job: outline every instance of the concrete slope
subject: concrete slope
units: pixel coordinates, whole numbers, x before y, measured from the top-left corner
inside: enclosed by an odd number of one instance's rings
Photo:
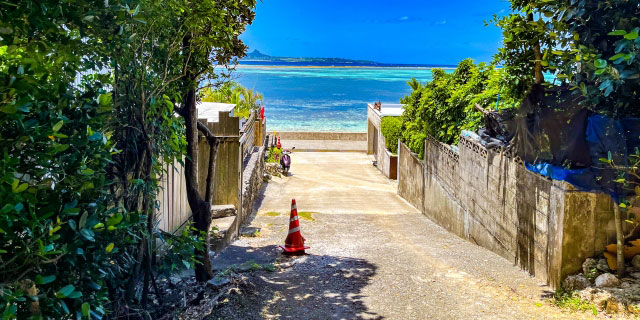
[[[397,185],[383,177],[372,165],[371,161],[364,153],[344,152],[296,152],[291,155],[292,163],[289,176],[280,178],[274,178],[267,186],[263,194],[256,205],[259,213],[272,212],[288,213],[290,209],[290,202],[293,197],[297,200],[299,211],[328,213],[393,214],[418,213],[416,209],[396,195]]]
[[[567,313],[550,305],[543,297],[549,295],[548,289],[501,257],[457,237],[431,222],[395,194],[396,188],[373,167],[365,154],[321,153],[295,153],[292,157],[292,177],[275,178],[265,187],[263,198],[255,204],[257,213],[250,226],[259,229],[259,237],[242,237],[215,258],[214,265],[219,269],[250,261],[260,264],[276,263],[276,272],[261,271],[247,274],[255,287],[255,292],[235,296],[213,312],[211,319],[492,319],[572,319],[593,317],[586,313]],[[296,198],[300,215],[301,230],[310,248],[305,256],[291,258],[282,256],[279,248],[288,233],[290,198]]]

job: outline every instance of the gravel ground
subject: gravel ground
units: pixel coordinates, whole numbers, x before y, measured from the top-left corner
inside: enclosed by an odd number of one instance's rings
[[[249,274],[249,280],[256,288],[253,292],[234,295],[216,309],[209,319],[523,319],[564,319],[591,318],[587,313],[572,313],[553,307],[545,298],[551,295],[548,288],[501,257],[459,238],[436,225],[395,195],[395,186],[379,174],[364,154],[295,153],[293,157],[292,177],[275,178],[263,190],[263,197],[257,202],[250,228],[260,229],[257,237],[242,237],[215,258],[214,265],[219,269],[252,261],[259,264],[275,264],[275,272],[260,271]],[[305,256],[288,258],[281,255],[278,245],[283,244],[287,231],[291,197],[297,197],[298,212],[314,212],[301,214],[302,233],[310,247]]]

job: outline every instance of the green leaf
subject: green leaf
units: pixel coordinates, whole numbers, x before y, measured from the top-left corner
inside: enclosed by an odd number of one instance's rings
[[[0,210],[0,214],[5,214],[11,211],[14,207],[14,205],[10,204],[5,204]]]
[[[82,170],[81,169],[81,173],[85,175],[92,175],[94,172],[95,171],[89,168],[87,168]]]
[[[88,302],[84,302],[81,307],[81,311],[83,316],[85,317],[89,317],[90,315],[90,309],[91,311],[90,304]]]
[[[60,130],[64,123],[62,120],[58,122],[52,127],[54,128],[52,128],[54,132],[56,132]]]
[[[609,58],[610,61],[613,61],[618,59],[626,57],[625,56],[625,54],[621,53],[619,54],[617,54]]]
[[[594,63],[596,67],[597,68],[601,69],[606,67],[607,65],[607,61],[602,59],[596,59]]]
[[[629,40],[633,40],[637,39],[639,35],[637,31],[634,31],[625,35],[624,36],[625,39]]]
[[[107,253],[109,253],[113,250],[115,245],[113,244],[115,243],[110,243],[105,249]]]
[[[28,188],[28,184],[27,183],[23,183],[21,184],[14,190],[12,191],[15,193],[20,193],[24,191]]]
[[[614,30],[616,31],[609,32],[608,35],[613,36],[623,36],[627,34],[628,33],[624,30]]]
[[[56,275],[51,275],[47,276],[37,275],[35,279],[36,284],[40,284],[39,285],[43,284],[47,284],[52,282],[56,279]]]
[[[109,94],[103,94],[99,95],[99,104],[104,107],[110,105],[112,101],[112,97],[111,93],[107,93]]]
[[[107,220],[107,226],[113,226],[117,225],[122,221],[123,217],[124,216],[120,213],[117,213],[115,214]]]
[[[621,208],[625,208],[628,206],[624,203],[620,203],[619,205]]]
[[[16,113],[18,109],[16,105],[8,104],[1,107],[0,108],[0,112],[6,113],[9,114],[14,114]]]
[[[80,218],[79,223],[79,227],[80,229],[84,228],[85,225],[88,217],[88,213],[85,211]]]
[[[69,284],[61,289],[57,292],[56,293],[56,297],[61,298],[65,298],[72,294],[75,289],[75,288],[73,285]]]
[[[95,236],[94,232],[88,229],[82,229],[80,232],[81,235],[87,240],[93,242],[95,241],[94,234]]]

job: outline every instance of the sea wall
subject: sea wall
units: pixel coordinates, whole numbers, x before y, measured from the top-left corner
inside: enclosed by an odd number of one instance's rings
[[[363,132],[306,132],[302,131],[296,132],[285,132],[277,131],[275,135],[280,137],[283,140],[331,140],[354,141],[367,141],[367,133]],[[268,134],[274,135],[273,131]]]
[[[474,139],[462,136],[457,150],[430,138],[425,141],[425,158],[422,163],[402,143],[400,149],[398,194],[422,210],[423,214],[455,234],[502,256],[554,288],[558,287],[564,277],[580,271],[583,260],[598,253],[615,238],[612,203],[607,195],[579,191],[566,182],[551,180],[526,170],[518,158],[508,153],[488,150]],[[421,192],[423,197],[420,204],[419,196]]]

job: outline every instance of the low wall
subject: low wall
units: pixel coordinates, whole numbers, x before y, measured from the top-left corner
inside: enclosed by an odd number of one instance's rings
[[[243,224],[246,220],[246,218],[252,214],[253,205],[259,194],[262,187],[265,164],[265,147],[256,147],[257,151],[251,154],[251,156],[247,158],[244,165],[243,178],[242,203],[242,214],[240,223]]]
[[[283,140],[332,140],[355,141],[367,141],[367,136],[366,132],[282,132],[278,131],[275,135],[280,137]],[[269,132],[272,136],[275,132]]]
[[[373,155],[377,163],[377,167],[388,179],[397,179],[397,156],[388,151],[386,147],[386,141],[381,131],[381,116],[370,107],[368,108],[368,131],[366,135],[368,143],[367,153]]]
[[[424,194],[424,162],[418,159],[417,155],[412,153],[410,149],[405,145],[401,143],[399,146],[398,163],[398,194],[405,199],[416,208],[423,208]]]
[[[613,223],[613,204],[607,195],[578,191],[568,183],[550,180],[526,170],[518,159],[507,153],[488,150],[472,138],[462,137],[457,150],[432,139],[426,140],[424,167],[422,172],[417,158],[409,159],[407,146],[401,145],[398,194],[413,204],[421,205],[418,196],[422,184],[422,212],[437,223],[454,233],[502,256],[556,289],[566,276],[580,271],[583,260],[602,251],[604,246],[615,239],[615,227]],[[424,175],[422,181],[415,175]]]

